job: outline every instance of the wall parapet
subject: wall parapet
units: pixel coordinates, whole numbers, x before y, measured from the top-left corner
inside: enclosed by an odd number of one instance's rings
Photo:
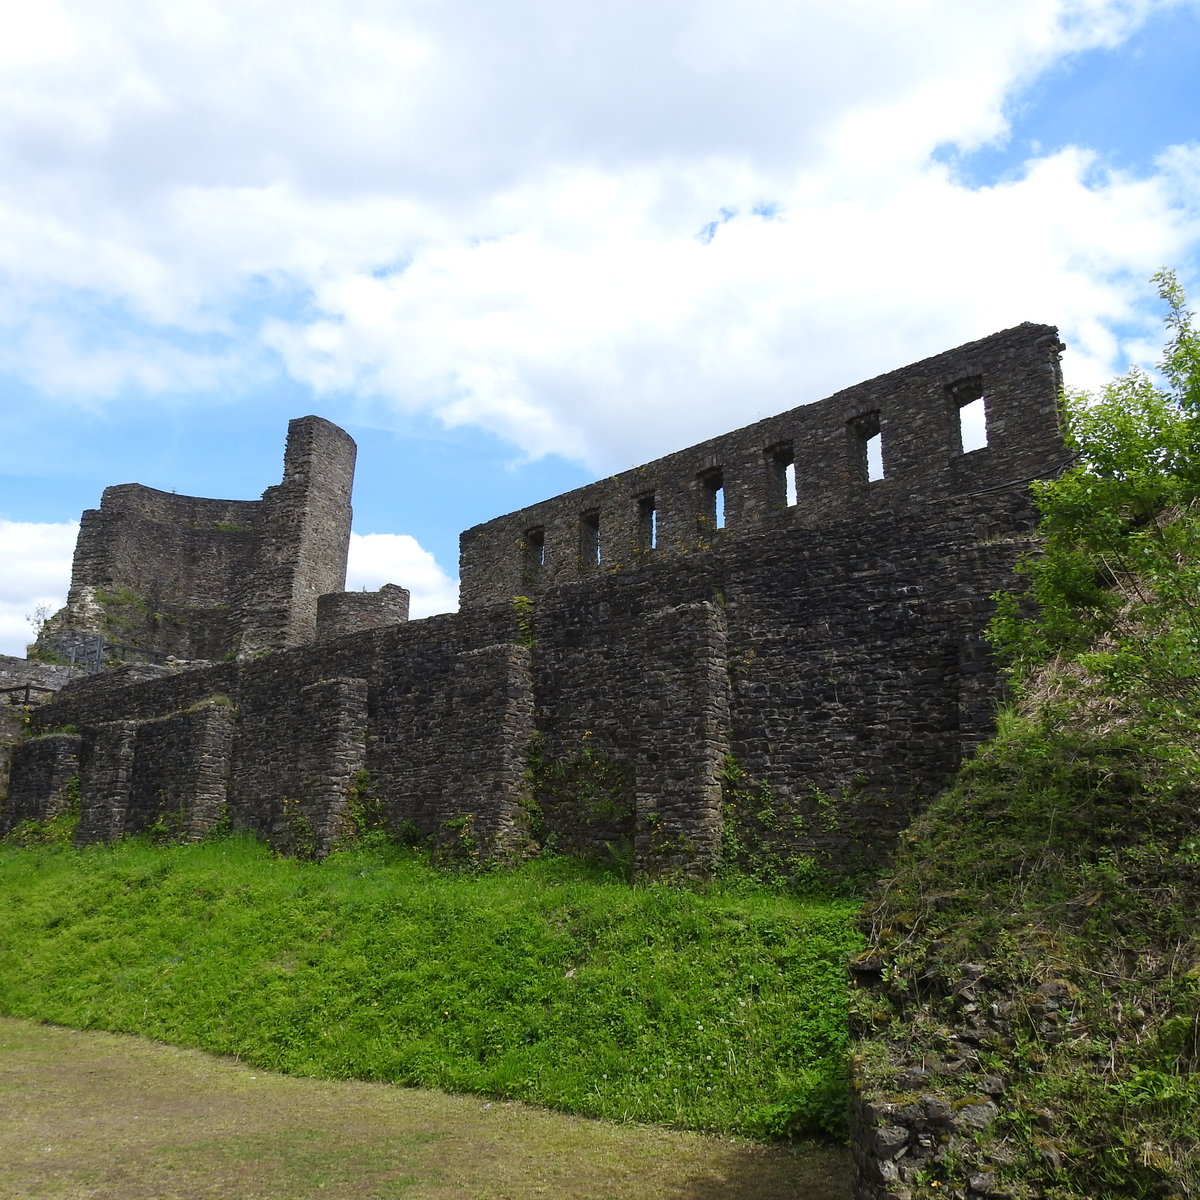
[[[1027,323],[936,356],[646,464],[468,529],[460,541],[461,602],[465,605],[499,602],[514,594],[530,595],[607,570],[630,569],[658,557],[695,552],[758,530],[821,529],[849,520],[870,520],[880,513],[1027,480],[1061,468],[1065,457],[1058,421],[1060,343],[1055,327]],[[979,401],[974,433],[985,433],[985,446],[964,451],[962,416],[968,404]],[[882,477],[871,480],[868,459],[880,450]]]

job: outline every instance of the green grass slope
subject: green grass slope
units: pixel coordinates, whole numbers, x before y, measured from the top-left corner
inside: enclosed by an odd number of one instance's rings
[[[918,1197],[970,1195],[1110,1198],[1200,1196],[1200,797],[1200,769],[1178,765],[1177,742],[1133,734],[1103,702],[1103,690],[1076,679],[1057,696],[1027,703],[1007,716],[999,736],[964,769],[957,784],[911,828],[888,886],[866,909],[871,944],[857,964],[867,985],[853,995],[856,1075],[867,1100],[889,1114],[922,1109],[935,1150],[924,1160],[897,1163],[896,1192]]]
[[[1167,308],[1168,343],[1158,378],[1134,371],[1093,396],[1067,396],[1063,415],[1076,462],[1058,479],[1037,485],[1042,550],[1025,567],[1030,585],[1023,595],[1001,598],[992,639],[1011,664],[1015,700],[993,740],[907,834],[892,877],[865,911],[870,944],[855,966],[862,985],[853,995],[854,1069],[873,1134],[870,1196],[876,1197],[1200,1198],[1200,342],[1175,277],[1165,272],[1156,278]]]
[[[136,840],[109,847],[0,846],[0,1012],[83,1028],[131,1032],[296,1074],[382,1080],[519,1099],[580,1114],[763,1137],[841,1131],[844,1119],[846,1018],[845,960],[859,946],[853,901],[799,901],[742,885],[697,891],[660,886],[634,887],[558,860],[479,876],[439,873],[418,856],[376,848],[345,852],[318,863],[280,859],[253,841],[236,838],[189,846],[154,846]]]

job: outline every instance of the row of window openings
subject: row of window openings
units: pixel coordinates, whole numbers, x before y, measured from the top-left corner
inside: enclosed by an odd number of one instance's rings
[[[960,440],[964,454],[987,446],[985,403],[982,395],[958,406]],[[883,479],[882,443],[877,414],[873,414],[858,426],[865,454],[867,481],[872,482]],[[699,515],[714,530],[725,528],[724,486],[720,471],[701,476],[705,511]],[[602,557],[599,512],[582,514],[580,526],[580,557],[585,564],[600,564]],[[773,457],[776,483],[786,507],[794,507],[798,501],[796,466],[788,451],[779,451]],[[656,549],[658,537],[658,515],[654,496],[646,496],[638,501],[638,544],[642,550]],[[539,527],[526,532],[529,564],[540,567],[545,565],[545,530]]]
[[[980,380],[965,380],[953,390],[973,397],[956,403],[959,440],[962,454],[985,448],[988,444],[986,406]],[[874,482],[884,478],[882,443],[878,413],[872,413],[852,423],[862,440],[865,457],[867,482]]]

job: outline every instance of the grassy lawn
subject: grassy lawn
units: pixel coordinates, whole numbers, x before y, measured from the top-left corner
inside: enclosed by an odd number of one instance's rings
[[[0,1196],[33,1200],[301,1200],[333,1196],[343,1200],[531,1200],[535,1197],[638,1200],[845,1200],[849,1166],[843,1149],[828,1145],[780,1147],[727,1138],[571,1117],[517,1103],[356,1081],[331,1081],[284,1076],[234,1061],[135,1038],[0,1018]]]

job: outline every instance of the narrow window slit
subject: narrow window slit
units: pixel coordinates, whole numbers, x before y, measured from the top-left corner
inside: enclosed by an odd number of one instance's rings
[[[871,412],[855,418],[849,422],[852,455],[856,465],[856,470],[860,481],[875,482],[885,478],[880,418],[879,412]]]
[[[643,551],[656,549],[657,545],[657,519],[656,496],[652,493],[638,499],[638,547]]]
[[[947,387],[952,406],[957,412],[957,424],[961,452],[965,454],[988,446],[987,409],[982,376],[974,376],[953,383]]]
[[[701,532],[719,530],[725,527],[725,502],[723,482],[723,473],[719,467],[704,473],[699,477],[700,507],[699,513]]]
[[[795,507],[798,499],[795,461],[792,443],[786,442],[766,450],[768,466],[769,489],[768,506],[772,508]]]
[[[541,527],[536,527],[527,531],[524,537],[526,566],[535,569],[545,567],[545,529]]]
[[[867,478],[870,483],[884,478],[884,473],[882,457],[882,442],[881,433],[877,432],[866,439]]]
[[[585,566],[595,566],[600,564],[602,559],[600,520],[600,515],[598,511],[591,511],[581,515],[580,522],[580,553],[581,563]]]

